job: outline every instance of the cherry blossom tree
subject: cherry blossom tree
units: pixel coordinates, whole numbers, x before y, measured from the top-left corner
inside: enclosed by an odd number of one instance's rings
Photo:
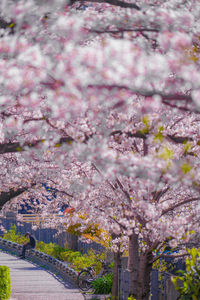
[[[68,176],[73,181],[75,177],[80,188],[71,200],[71,205],[76,209],[71,220],[75,224],[80,221],[80,214],[87,214],[87,222],[83,224],[83,230],[94,221],[115,237],[113,248],[116,252],[123,251],[129,244],[129,268],[131,275],[131,293],[138,299],[147,299],[149,293],[150,275],[153,262],[162,257],[166,257],[163,252],[166,244],[181,251],[176,255],[167,255],[167,257],[178,257],[186,255],[184,251],[192,231],[199,232],[199,182],[198,163],[199,147],[189,138],[191,129],[194,137],[198,131],[198,121],[197,116],[183,113],[173,120],[171,115],[171,122],[167,122],[166,127],[162,125],[154,128],[156,117],[160,118],[161,110],[158,114],[154,114],[152,120],[140,122],[134,125],[126,118],[127,132],[124,128],[124,135],[130,135],[128,140],[119,137],[123,134],[119,132],[110,135],[109,148],[104,153],[104,160],[102,160],[103,149],[98,153],[95,161],[89,165],[83,162],[72,166]],[[176,132],[180,133],[183,125],[188,124],[188,131],[184,128],[185,140],[191,140],[183,144],[183,137],[176,136]],[[160,255],[154,256],[159,251]]]
[[[60,0],[38,1],[34,0],[18,1],[1,1],[0,76],[1,91],[0,100],[0,121],[1,187],[0,205],[2,206],[12,198],[18,196],[15,201],[19,202],[24,197],[24,192],[43,198],[44,191],[38,188],[43,181],[58,189],[58,197],[51,204],[53,209],[63,201],[70,202],[75,209],[71,222],[77,222],[79,210],[88,214],[87,222],[96,222],[115,237],[113,248],[117,252],[129,247],[129,268],[131,276],[130,292],[137,300],[148,299],[150,278],[152,263],[160,256],[154,257],[153,253],[164,248],[167,242],[172,246],[179,246],[182,250],[191,230],[198,232],[199,228],[199,132],[199,97],[200,93],[199,70],[199,18],[200,10],[199,1],[128,1],[114,0],[66,1]],[[59,222],[67,223],[63,217]]]

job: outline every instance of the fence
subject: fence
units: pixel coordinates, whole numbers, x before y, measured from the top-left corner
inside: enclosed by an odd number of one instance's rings
[[[165,272],[160,273],[155,268],[152,272],[151,277],[151,295],[149,299],[150,300],[176,300],[179,294],[178,293],[175,289],[173,283],[171,282],[171,278],[172,274]],[[122,258],[122,268],[120,271],[120,300],[127,300],[129,293],[129,273],[127,270],[127,258],[125,257],[126,258]]]
[[[58,233],[58,230],[53,228],[42,228],[43,218],[42,220],[36,215],[24,215],[23,219],[24,221],[23,223],[19,223],[13,215],[10,215],[5,218],[0,216],[0,220],[3,226],[7,231],[13,225],[17,226],[16,227],[18,232],[22,234],[29,232],[33,233],[38,241],[42,241],[46,243],[51,243],[49,242],[55,243],[62,247],[68,246],[71,249],[75,251],[79,251],[82,253],[86,253],[90,248],[99,252],[104,252],[105,248],[99,244],[95,243],[96,242],[87,243],[81,240],[78,236],[68,233],[65,231]],[[38,226],[36,230],[32,230],[32,224],[36,223]],[[0,235],[3,235],[3,231],[0,229]]]

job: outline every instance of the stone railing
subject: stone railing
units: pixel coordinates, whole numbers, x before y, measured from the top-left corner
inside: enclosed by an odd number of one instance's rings
[[[69,281],[74,284],[77,285],[77,280],[78,272],[71,268],[65,263],[60,261],[59,260],[48,255],[42,252],[38,251],[34,249],[31,249],[26,251],[26,256],[32,261],[41,265],[41,264],[49,267],[50,270],[57,273],[61,276],[64,281],[66,280]],[[0,238],[0,248],[7,251],[13,252],[16,254],[20,254],[22,250],[22,245]]]

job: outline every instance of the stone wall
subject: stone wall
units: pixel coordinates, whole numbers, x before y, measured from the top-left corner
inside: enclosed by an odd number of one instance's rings
[[[26,251],[26,257],[39,264],[48,265],[53,272],[59,273],[59,274],[65,281],[67,280],[74,284],[75,285],[77,285],[77,280],[78,272],[77,272],[71,268],[65,263],[58,260],[46,254],[41,252],[34,249],[32,249]],[[22,245],[0,238],[0,248],[4,250],[9,251],[13,253],[18,255],[21,253],[22,249]]]

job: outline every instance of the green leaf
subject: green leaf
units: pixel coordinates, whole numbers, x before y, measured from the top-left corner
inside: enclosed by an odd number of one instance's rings
[[[160,158],[164,160],[166,160],[173,159],[174,155],[173,150],[169,149],[171,148],[165,147],[164,146],[163,150],[159,155]]]
[[[142,121],[144,125],[144,127],[140,130],[137,132],[143,134],[147,134],[149,131],[149,126],[150,128],[149,123],[149,119],[147,115],[146,115],[142,117]]]
[[[162,142],[163,138],[163,134],[162,133],[164,129],[163,125],[162,127],[161,125],[158,129],[158,131],[155,135],[154,137],[154,141],[158,140],[158,141]]]
[[[187,142],[184,147],[184,153],[186,153],[192,149],[191,143]]]
[[[145,115],[142,117],[142,121],[147,128],[149,125],[149,119],[147,115]]]
[[[21,152],[23,150],[22,147],[18,147],[15,149],[19,152]]]
[[[181,169],[185,175],[186,174],[189,173],[191,171],[192,167],[189,163],[184,163],[181,165]]]
[[[178,272],[182,274],[171,281],[174,283],[175,288],[180,294],[180,299],[187,300],[187,299],[191,299],[198,300],[199,298],[198,299],[200,292],[200,262],[199,257],[200,259],[200,253],[198,249],[194,248],[187,250],[190,257],[185,259],[186,265],[186,271],[180,271]],[[179,279],[182,283],[181,287],[177,285],[177,279]]]

